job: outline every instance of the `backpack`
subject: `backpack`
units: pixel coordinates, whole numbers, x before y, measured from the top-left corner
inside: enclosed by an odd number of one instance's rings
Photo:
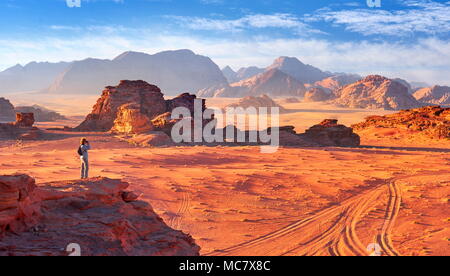
[[[81,148],[81,146],[79,147],[77,152],[79,156],[83,156],[83,152]]]

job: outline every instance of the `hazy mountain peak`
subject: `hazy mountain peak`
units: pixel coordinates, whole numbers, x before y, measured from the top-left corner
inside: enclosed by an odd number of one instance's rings
[[[332,75],[310,65],[306,65],[298,59],[293,57],[280,57],[275,60],[271,66],[270,66],[265,70],[278,69],[287,74],[291,76],[301,82],[306,83],[313,83],[324,79]]]
[[[127,59],[139,58],[144,56],[148,56],[150,55],[140,52],[130,51],[126,51],[115,58],[112,60],[117,61],[118,61],[122,60]]]

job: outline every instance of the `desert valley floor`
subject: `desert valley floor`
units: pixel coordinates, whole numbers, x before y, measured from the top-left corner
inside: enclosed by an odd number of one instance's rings
[[[123,179],[131,184],[131,189],[140,194],[142,200],[148,201],[169,226],[192,235],[201,247],[203,255],[368,255],[367,246],[376,243],[380,245],[384,255],[450,255],[449,199],[450,189],[450,141],[405,139],[403,132],[387,129],[384,133],[361,133],[363,146],[359,148],[281,148],[276,154],[261,154],[258,147],[187,147],[143,148],[133,146],[105,133],[71,133],[52,131],[61,138],[46,141],[0,142],[0,171],[4,174],[24,173],[36,178],[38,183],[79,178],[79,161],[76,151],[80,137],[85,136],[92,142],[93,150],[90,155],[91,175]],[[285,107],[296,111],[281,116],[281,125],[294,125],[300,131],[326,118],[335,118],[348,125],[362,121],[368,115],[385,114],[387,111],[365,110],[352,110],[301,104],[286,104]],[[65,121],[53,125],[76,125],[77,121]],[[219,106],[225,102],[212,102],[209,106]],[[50,124],[39,124],[44,128]]]

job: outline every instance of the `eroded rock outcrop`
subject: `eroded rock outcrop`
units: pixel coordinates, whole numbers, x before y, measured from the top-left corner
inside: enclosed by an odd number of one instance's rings
[[[327,119],[321,123],[310,128],[305,133],[300,135],[302,137],[308,140],[321,146],[353,147],[360,146],[360,137],[354,133],[352,128],[347,127],[343,125],[338,124],[338,120],[332,119]]]
[[[365,119],[367,121],[351,126],[356,130],[364,130],[370,128],[392,128],[409,130],[427,135],[431,138],[444,139],[450,139],[450,108],[442,108],[438,106],[431,106],[417,109],[405,110],[398,113],[382,116],[371,116]]]
[[[163,94],[159,88],[144,81],[129,81],[123,80],[117,87],[106,87],[101,97],[93,109],[92,113],[88,115],[85,121],[74,130],[79,131],[110,131],[120,134],[139,134],[155,130],[161,130],[165,131],[169,126],[165,126],[162,130],[160,125],[154,126],[151,122],[163,115],[171,112],[178,107],[186,107],[193,115],[196,97],[187,93],[166,101]],[[205,111],[206,105],[203,99],[201,108]]]
[[[15,116],[14,106],[12,105],[10,101],[4,98],[0,97],[0,121],[10,121],[14,120]]]
[[[136,134],[147,132],[153,130],[153,128],[149,117],[141,112],[141,106],[136,103],[132,103],[128,104],[125,104],[118,108],[117,117],[115,120],[111,131],[115,133],[119,133]]]
[[[106,87],[93,109],[82,124],[81,124],[74,130],[81,131],[108,131],[112,128],[117,117],[117,114],[120,107],[126,104],[135,103],[139,108],[143,114],[150,118],[166,112],[166,102],[163,95],[158,87],[147,83],[144,81],[131,81],[123,80],[118,86],[112,87],[113,86]]]
[[[79,245],[83,256],[121,256],[125,255],[138,256],[194,256],[199,255],[199,248],[191,237],[168,227],[159,216],[155,214],[152,208],[147,202],[137,201],[137,195],[126,190],[128,186],[126,182],[104,178],[98,178],[81,181],[65,181],[43,184],[36,187],[33,179],[24,175],[19,176],[0,176],[0,255],[7,256],[21,255],[44,256],[67,256],[66,248],[69,244],[74,243]]]
[[[399,82],[377,75],[371,75],[359,81],[341,88],[335,93],[337,98],[332,102],[340,106],[354,108],[367,108],[376,109],[380,108],[388,110],[399,110],[404,109],[417,108],[422,106],[413,96],[408,93],[408,88]]]
[[[35,121],[34,117],[34,113],[16,113],[16,122],[14,123],[16,126],[23,127],[31,127],[34,125]]]

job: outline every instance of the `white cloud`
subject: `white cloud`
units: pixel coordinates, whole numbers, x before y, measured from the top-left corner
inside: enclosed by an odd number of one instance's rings
[[[324,21],[339,25],[345,26],[346,30],[359,33],[365,35],[409,36],[417,33],[434,34],[446,33],[450,32],[450,2],[442,3],[426,0],[403,0],[404,9],[391,11],[380,9],[360,9],[342,10],[338,11],[327,9],[322,9],[304,19],[307,21]]]
[[[297,17],[295,15],[283,13],[278,13],[274,14],[258,14],[248,15],[234,20],[228,19],[216,19],[199,17],[177,16],[167,16],[184,27],[194,30],[221,31],[238,32],[249,29],[277,28],[294,30],[297,34],[304,33],[322,33],[318,30],[312,29],[311,27],[303,22]]]

